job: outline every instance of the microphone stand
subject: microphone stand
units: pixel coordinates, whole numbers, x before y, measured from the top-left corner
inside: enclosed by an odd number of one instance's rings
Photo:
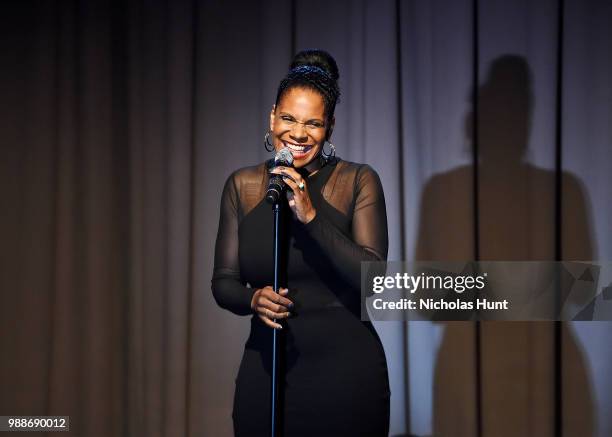
[[[279,392],[278,387],[278,358],[279,358],[277,329],[272,329],[272,367],[271,390],[271,437],[277,437],[278,401],[278,396]],[[273,285],[275,293],[279,293],[279,232],[280,210],[280,198],[273,204],[274,234],[274,245],[273,249],[274,265],[274,276]]]

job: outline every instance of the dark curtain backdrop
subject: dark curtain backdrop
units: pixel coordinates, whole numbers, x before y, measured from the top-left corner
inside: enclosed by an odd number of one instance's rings
[[[262,143],[277,85],[296,49],[317,47],[329,50],[339,61],[342,94],[333,141],[341,158],[371,164],[380,174],[386,194],[390,235],[389,259],[468,260],[612,260],[612,55],[612,3],[606,0],[504,0],[254,1],[24,1],[0,3],[1,60],[0,179],[0,415],[70,415],[73,436],[231,436],[231,410],[235,378],[249,322],[216,307],[210,285],[221,188],[231,170],[267,159]],[[490,436],[612,436],[611,323],[377,323],[388,357],[392,394],[391,435]]]

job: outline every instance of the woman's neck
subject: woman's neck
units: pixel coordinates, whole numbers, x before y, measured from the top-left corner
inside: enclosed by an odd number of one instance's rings
[[[323,165],[323,160],[320,154],[319,153],[313,160],[303,167],[302,168],[303,176],[309,176],[313,175],[320,170],[320,169]]]

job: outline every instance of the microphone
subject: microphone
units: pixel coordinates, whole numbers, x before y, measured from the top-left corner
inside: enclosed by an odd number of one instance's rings
[[[282,178],[282,176],[274,174],[270,178],[266,195],[266,200],[273,205],[277,203],[283,190],[286,185]],[[289,167],[293,166],[294,157],[288,147],[284,147],[276,153],[271,169],[278,166],[282,166]]]

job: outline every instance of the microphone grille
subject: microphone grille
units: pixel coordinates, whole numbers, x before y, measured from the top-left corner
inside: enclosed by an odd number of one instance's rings
[[[291,166],[293,163],[294,159],[292,154],[288,147],[284,147],[276,153],[275,158],[275,164],[278,165],[280,164],[286,166]]]

